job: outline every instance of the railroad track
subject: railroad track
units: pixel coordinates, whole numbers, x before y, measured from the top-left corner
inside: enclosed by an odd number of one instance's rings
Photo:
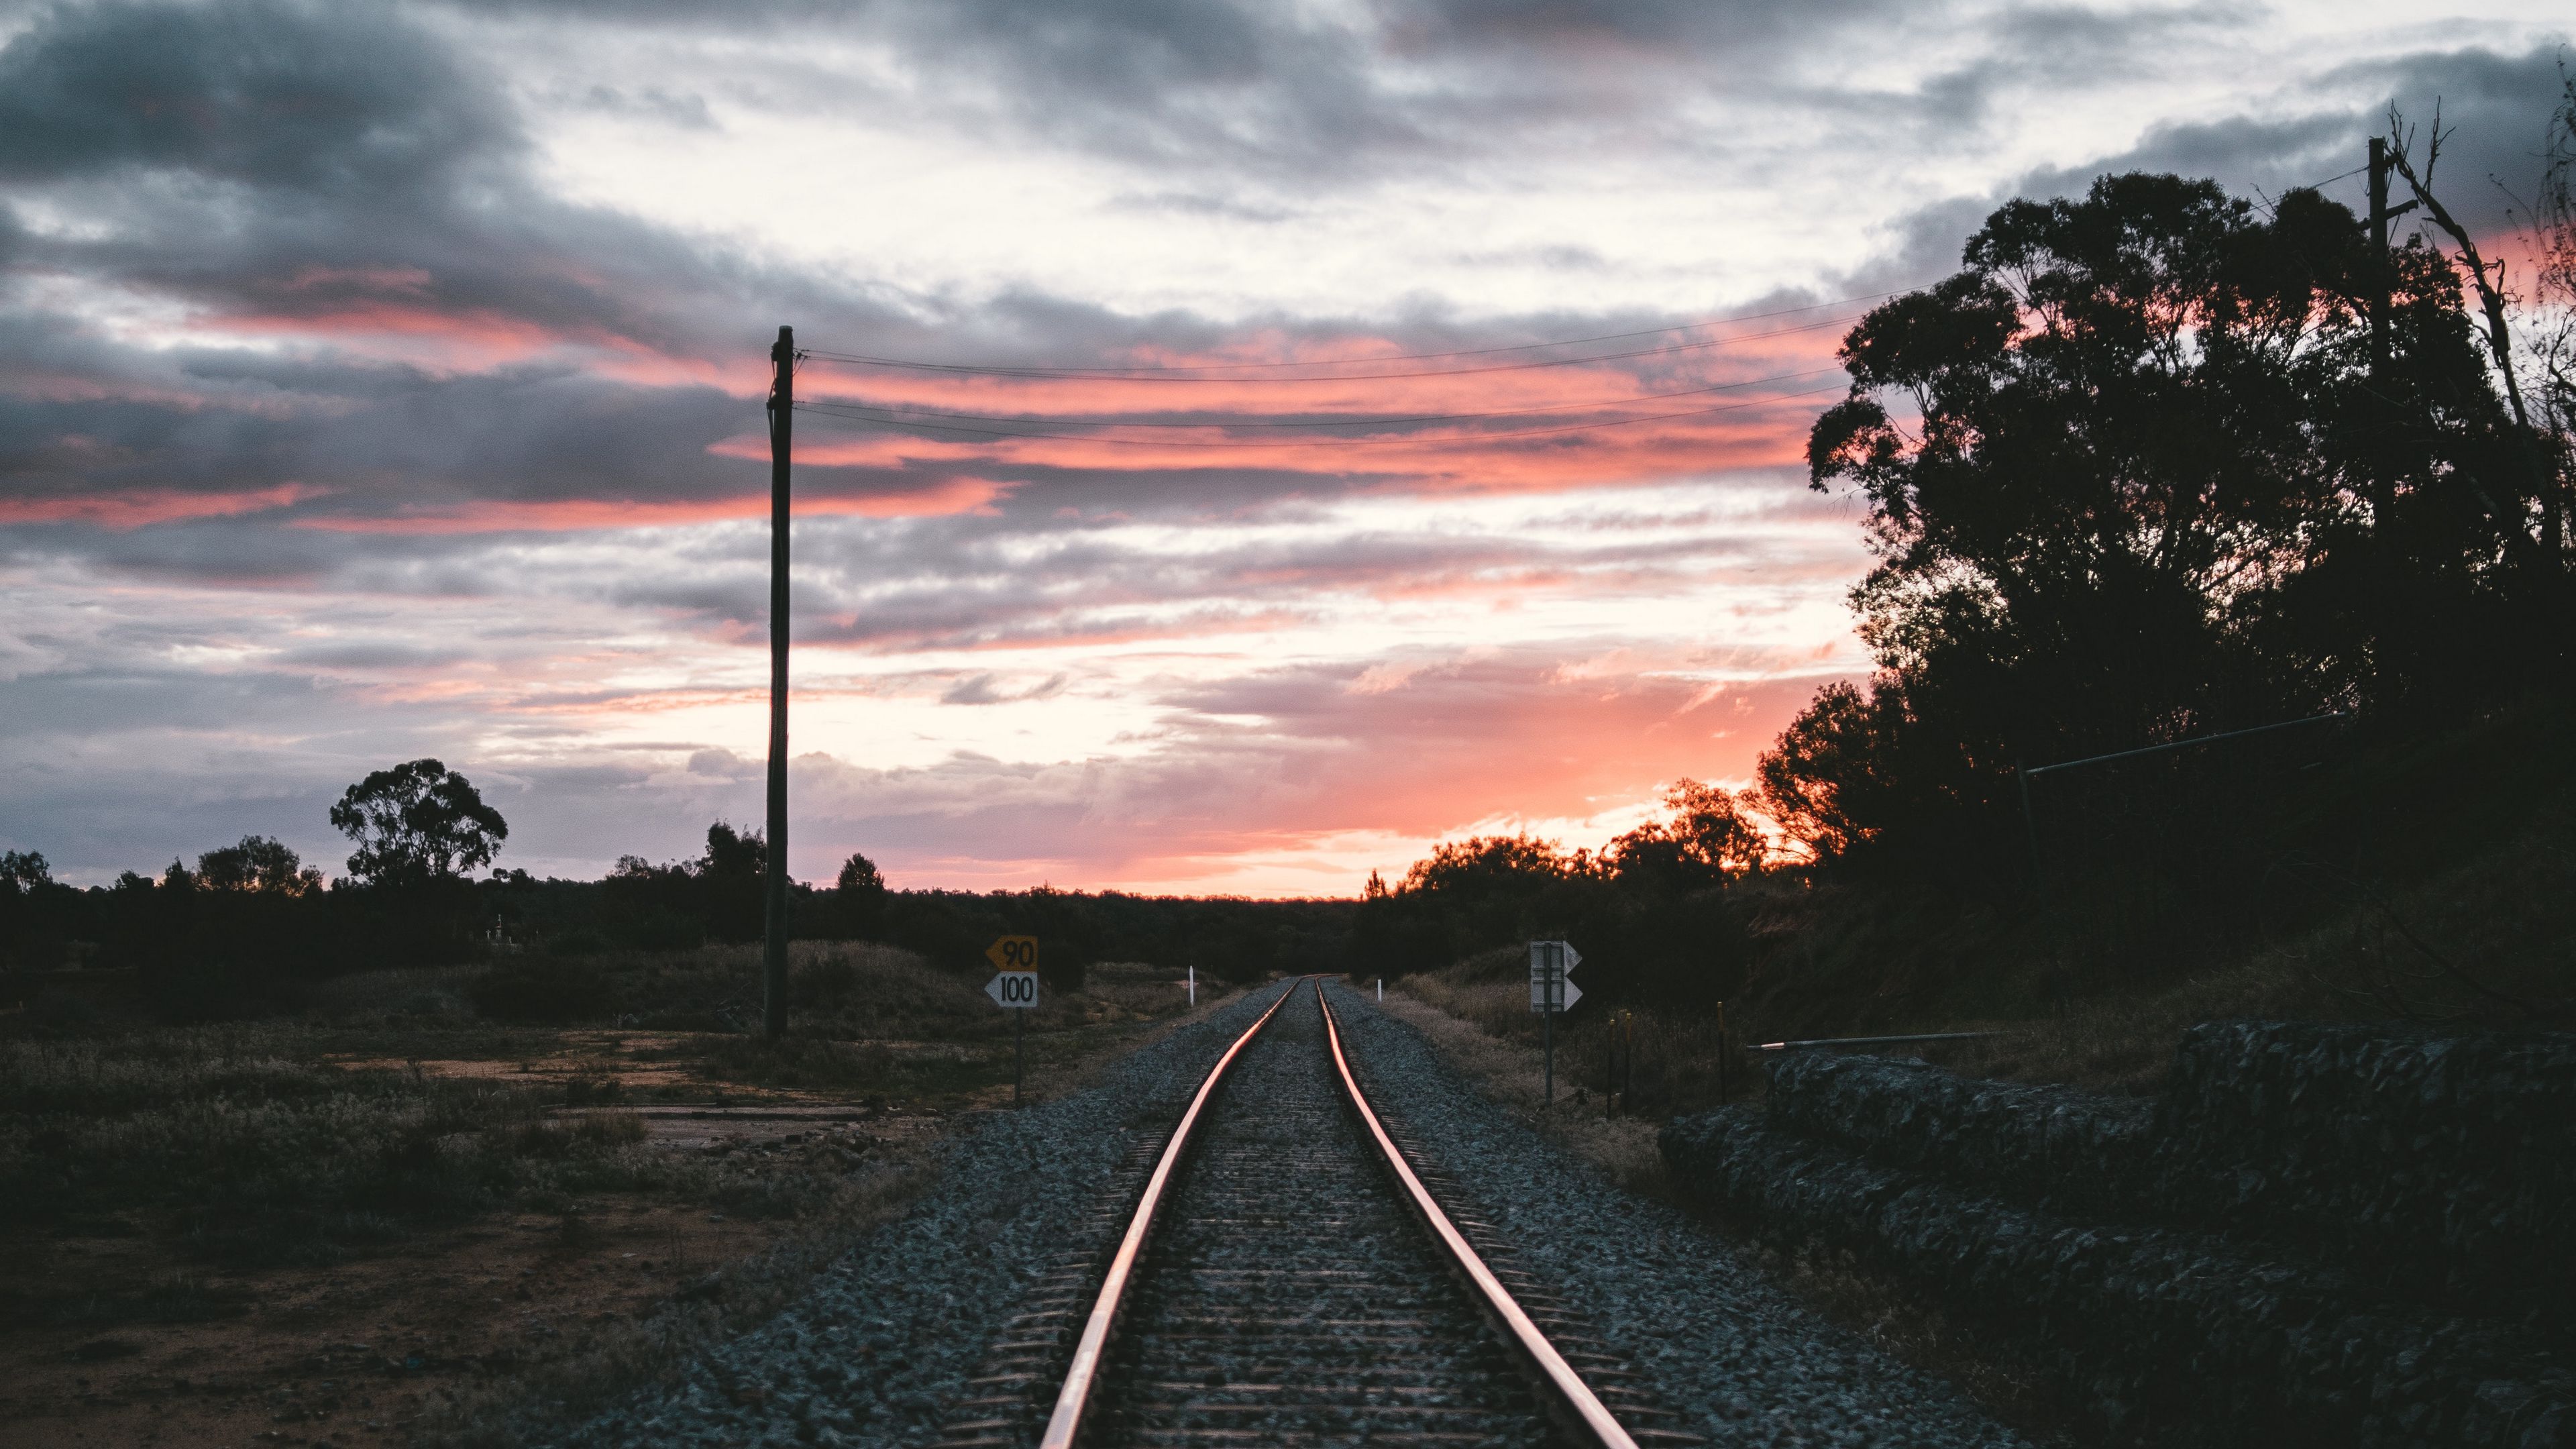
[[[994,1350],[942,1448],[1352,1444],[1566,1446],[1605,1449],[1693,1444],[1580,1319],[1523,1268],[1365,1095],[1319,981],[1293,984],[1213,1066],[1167,1142],[1134,1153],[1097,1247],[1059,1260]]]

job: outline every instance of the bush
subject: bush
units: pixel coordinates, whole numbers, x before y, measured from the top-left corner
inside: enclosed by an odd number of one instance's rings
[[[558,1025],[613,1015],[616,996],[606,973],[586,961],[540,958],[491,967],[472,983],[468,995],[477,1011],[488,1019],[513,1023]]]

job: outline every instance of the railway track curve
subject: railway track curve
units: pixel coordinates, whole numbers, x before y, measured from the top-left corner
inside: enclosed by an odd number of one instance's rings
[[[1102,1213],[1100,1246],[1062,1259],[1009,1327],[942,1448],[1403,1443],[1613,1449],[1697,1444],[1589,1331],[1409,1147],[1402,1125],[1371,1103],[1319,980],[1294,983],[1216,1060],[1160,1149],[1136,1153],[1117,1210]]]

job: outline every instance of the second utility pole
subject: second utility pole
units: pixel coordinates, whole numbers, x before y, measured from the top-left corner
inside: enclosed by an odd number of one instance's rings
[[[2387,206],[2389,169],[2385,139],[2373,136],[2368,143],[2369,266],[2368,293],[2372,383],[2381,384],[2388,357],[2388,313],[2390,302],[2388,251],[2390,213]]]
[[[771,677],[766,806],[763,1035],[774,1040],[786,1033],[788,1005],[787,734],[789,627],[790,446],[792,423],[792,384],[795,356],[791,327],[781,326],[773,349],[774,381],[768,404],[772,462],[771,558],[769,613]]]

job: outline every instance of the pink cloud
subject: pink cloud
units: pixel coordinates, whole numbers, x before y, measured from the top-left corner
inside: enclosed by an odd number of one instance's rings
[[[538,501],[480,501],[386,517],[345,516],[296,520],[289,526],[324,532],[381,535],[439,535],[526,531],[573,531],[682,525],[768,516],[769,500],[765,494],[744,494],[730,497],[665,501],[578,499]],[[798,516],[918,517],[955,515],[987,510],[1011,485],[976,478],[950,478],[917,489],[862,495],[801,495],[794,501]]]
[[[296,483],[286,483],[262,489],[207,493],[162,489],[146,489],[34,498],[0,498],[0,523],[80,522],[120,531],[201,518],[238,516],[287,507],[329,491]]]
[[[864,848],[904,883],[1079,884],[1096,888],[1142,888],[1230,875],[1252,858],[1311,857],[1300,873],[1347,856],[1352,836],[1420,842],[1473,829],[1482,821],[1585,819],[1650,802],[1673,778],[1738,779],[1823,678],[1782,657],[1780,677],[1731,685],[1713,706],[1699,680],[1658,675],[1643,657],[1569,677],[1560,659],[1491,656],[1448,661],[1384,660],[1363,669],[1282,670],[1208,688],[1173,719],[1163,744],[1150,755],[1021,765],[966,755],[920,769],[873,771],[818,753],[798,760],[797,794],[812,820],[803,837],[815,857]],[[1354,893],[1370,862],[1348,862],[1344,880],[1318,874],[1311,890]],[[1410,857],[1373,863],[1399,869]]]

